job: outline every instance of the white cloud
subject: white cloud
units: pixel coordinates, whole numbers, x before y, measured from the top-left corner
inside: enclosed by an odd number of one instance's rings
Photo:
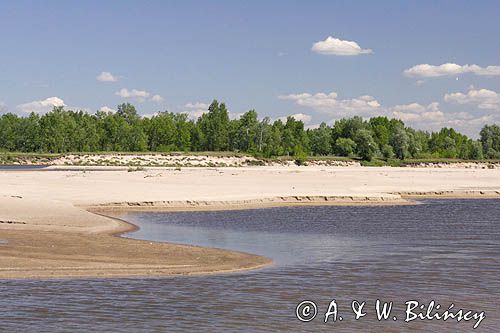
[[[403,105],[397,105],[389,109],[390,115],[395,118],[403,120],[405,122],[413,123],[422,122],[437,122],[445,120],[445,114],[439,110],[439,103],[434,102],[426,106],[416,103],[407,104]]]
[[[355,41],[351,41],[343,40],[329,36],[323,41],[319,41],[313,44],[312,51],[320,54],[329,55],[348,56],[352,56],[364,54],[368,54],[372,53],[372,49],[362,49]]]
[[[191,103],[192,102],[185,104],[184,107],[190,109],[203,109],[208,110],[209,106],[209,104],[207,103],[199,102]]]
[[[446,102],[460,104],[471,104],[475,105],[480,109],[496,110],[500,110],[500,93],[491,90],[485,89],[478,89],[472,88],[465,94],[458,92],[455,93],[445,94],[444,99]]]
[[[431,77],[454,76],[463,74],[467,73],[471,73],[476,75],[487,76],[491,76],[500,75],[500,66],[488,66],[484,68],[474,64],[470,65],[460,65],[453,63],[444,63],[446,64],[438,65],[420,64],[405,70],[404,74],[409,77]]]
[[[152,118],[159,115],[161,113],[159,112],[153,112],[155,113],[150,113],[142,115],[140,116],[143,118]]]
[[[208,103],[200,102],[189,102],[184,105],[184,106],[187,110],[183,112],[188,114],[189,118],[194,119],[194,120],[200,117],[205,113],[208,112],[209,105]]]
[[[500,123],[500,114],[494,110],[500,110],[500,93],[484,89],[476,90],[472,86],[468,94],[459,93],[445,95],[446,102],[454,102],[462,104],[476,104],[477,108],[463,112],[455,112],[451,110],[442,110],[438,102],[427,104],[413,103],[390,106],[381,105],[373,96],[362,96],[352,99],[340,100],[336,92],[315,94],[305,93],[279,96],[280,99],[293,101],[297,105],[310,108],[318,112],[330,116],[328,123],[343,117],[362,116],[362,117],[385,116],[402,120],[409,126],[419,129],[431,131],[439,130],[443,127],[452,127],[472,137],[477,137],[481,127],[488,123]],[[311,124],[310,129],[315,127]]]
[[[116,95],[125,98],[137,98],[144,99],[148,98],[151,94],[149,92],[142,90],[138,90],[134,89],[130,90],[123,88],[121,89],[114,94]]]
[[[334,116],[350,116],[361,113],[370,114],[380,110],[380,104],[374,97],[366,95],[351,99],[341,100],[337,99],[338,94],[335,91],[330,93],[320,93],[312,94],[306,93],[285,95],[279,96],[280,99],[293,101],[295,104],[311,108],[319,112],[325,113]]]
[[[308,124],[311,120],[313,118],[309,115],[302,113],[297,113],[289,116],[292,117],[296,120],[298,121],[302,121],[304,124]],[[288,116],[285,116],[277,118],[277,120],[281,120],[282,122],[286,122]]]
[[[64,102],[61,98],[57,97],[50,97],[43,100],[34,101],[27,103],[18,105],[16,108],[19,112],[29,113],[33,112],[38,113],[45,113],[51,111],[55,107],[66,106]]]
[[[123,98],[130,98],[137,99],[139,102],[143,102],[147,100],[158,103],[159,103],[165,100],[164,99],[161,95],[152,93],[144,90],[139,90],[135,89],[129,90],[127,88],[123,88],[118,91],[114,94]]]
[[[451,127],[471,137],[477,137],[482,126],[489,123],[494,123],[500,119],[492,114],[476,114],[476,112],[444,112],[439,109],[439,103],[435,102],[425,106],[417,103],[413,103],[404,105],[398,105],[388,108],[387,116],[394,118],[401,119],[409,126],[419,129],[430,131],[437,131],[444,127]]]
[[[113,75],[109,72],[102,71],[96,78],[97,80],[103,82],[117,82],[119,78],[118,76]]]
[[[231,120],[235,120],[240,118],[245,112],[234,113],[232,112],[228,112],[228,116]]]
[[[311,130],[320,128],[321,124],[320,123],[316,123],[314,124],[310,124],[305,126],[305,129],[311,129]]]
[[[154,103],[155,102],[159,103],[163,101],[164,99],[163,97],[157,94],[156,94],[152,96],[151,99]]]
[[[0,101],[0,113],[2,113],[6,111],[6,106],[4,102]]]
[[[99,110],[99,111],[107,113],[114,113],[117,111],[107,106],[102,106]]]

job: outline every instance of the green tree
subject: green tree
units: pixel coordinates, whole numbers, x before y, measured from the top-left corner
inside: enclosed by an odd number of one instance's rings
[[[319,128],[308,130],[309,139],[312,153],[315,155],[327,155],[332,152],[331,137],[332,136],[331,132],[331,128],[329,127],[324,122],[320,124]]]
[[[395,128],[392,134],[390,142],[392,147],[397,158],[402,159],[406,159],[409,155],[409,139],[407,134],[404,128],[400,127],[396,127],[398,128]]]
[[[16,128],[19,121],[17,115],[11,113],[3,114],[0,120],[0,148],[10,151],[14,151],[16,148],[16,139],[17,133]]]
[[[354,139],[359,131],[363,129],[367,129],[368,125],[360,116],[355,116],[351,118],[344,118],[339,120],[334,123],[332,130],[332,142],[336,142],[337,139],[342,137],[345,138]]]
[[[384,144],[381,150],[382,155],[385,159],[389,159],[393,157],[394,157],[393,147],[388,144]]]
[[[250,110],[242,115],[237,123],[237,127],[235,135],[234,146],[237,150],[247,152],[257,152],[257,134],[259,123],[257,119],[257,112],[254,110]]]
[[[485,125],[480,132],[480,140],[482,144],[483,149],[483,153],[489,158],[500,158],[500,126],[496,125]]]
[[[161,112],[151,118],[149,122],[147,127],[148,143],[149,149],[153,151],[171,151],[176,149],[177,128],[173,118],[173,115],[167,112]]]
[[[296,148],[299,145],[301,150],[307,153],[309,149],[309,144],[307,134],[304,129],[304,124],[301,120],[297,120],[293,117],[289,116],[286,122],[282,131],[282,143],[284,150],[287,155],[293,155]]]
[[[357,153],[362,159],[370,161],[376,155],[378,150],[377,145],[370,131],[366,129],[362,129],[357,131],[355,138],[356,145],[357,149]]]
[[[369,121],[373,134],[374,139],[378,145],[380,149],[389,144],[390,135],[391,133],[391,129],[393,126],[390,121],[387,117],[372,117]]]
[[[483,149],[480,141],[472,141],[470,147],[469,153],[469,157],[467,158],[474,160],[480,160],[484,158],[483,153]]]
[[[198,120],[197,126],[198,125],[202,134],[200,137],[202,150],[217,151],[226,150],[229,144],[228,135],[229,119],[228,112],[224,103],[219,104],[215,99],[209,107],[208,113],[202,115]]]
[[[334,150],[335,154],[341,156],[349,156],[353,155],[356,149],[356,144],[352,139],[348,138],[339,138],[335,141]]]
[[[140,118],[135,107],[132,104],[128,103],[123,103],[119,105],[118,105],[116,114],[121,117],[125,119],[125,121],[129,124],[134,124],[139,121]]]

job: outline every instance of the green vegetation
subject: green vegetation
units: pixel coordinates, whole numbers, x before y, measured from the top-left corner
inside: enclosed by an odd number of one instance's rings
[[[143,171],[145,170],[144,167],[131,167],[126,171],[131,172]]]
[[[360,117],[345,118],[337,121],[331,127],[323,123],[317,128],[306,130],[302,121],[289,117],[285,121],[277,120],[273,122],[267,117],[259,121],[256,110],[250,110],[237,119],[231,120],[226,105],[214,100],[207,112],[195,121],[181,113],[161,112],[150,118],[141,118],[132,104],[120,104],[115,114],[100,112],[92,114],[64,110],[61,106],[42,116],[32,113],[25,118],[10,113],[0,116],[0,152],[36,153],[38,158],[50,158],[39,154],[54,153],[59,154],[71,152],[189,152],[193,153],[209,151],[217,155],[237,154],[244,153],[263,158],[285,156],[302,165],[312,155],[317,157],[333,155],[361,159],[368,165],[388,164],[399,165],[405,161],[415,159],[435,160],[442,159],[479,160],[500,158],[500,126],[487,124],[480,132],[480,140],[473,140],[451,128],[446,128],[431,133],[406,127],[402,121],[383,117],[375,117],[365,121]],[[4,159],[14,156],[10,153]]]

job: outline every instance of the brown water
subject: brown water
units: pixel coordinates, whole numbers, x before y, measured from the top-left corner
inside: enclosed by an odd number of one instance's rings
[[[128,236],[135,238],[194,244],[240,250],[265,255],[275,260],[273,266],[255,271],[208,276],[147,279],[104,279],[84,280],[2,281],[0,287],[1,302],[0,325],[2,331],[65,332],[178,332],[262,332],[319,332],[380,332],[471,332],[475,320],[469,322],[417,320],[405,323],[405,301],[416,300],[426,304],[432,300],[442,305],[444,311],[453,302],[457,308],[485,312],[486,317],[475,332],[500,332],[500,200],[429,200],[420,205],[371,207],[300,207],[218,212],[140,213],[128,214],[124,217],[142,228]],[[318,314],[310,323],[299,322],[295,315],[296,305],[303,300],[312,300],[317,304]],[[374,309],[375,299],[395,302],[389,320],[377,321]],[[323,323],[323,316],[332,298],[336,300],[342,321]],[[351,300],[366,301],[367,316],[355,321],[351,306]]]

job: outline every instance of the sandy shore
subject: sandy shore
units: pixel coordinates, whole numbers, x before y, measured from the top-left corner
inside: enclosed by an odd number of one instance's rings
[[[122,210],[188,210],[246,208],[286,205],[317,204],[405,204],[412,197],[461,197],[500,198],[500,169],[429,168],[303,167],[282,167],[196,168],[162,168],[131,172],[119,168],[107,167],[96,172],[89,168],[63,170],[59,167],[30,171],[0,171],[0,278],[95,277],[156,276],[182,274],[195,274],[250,269],[270,264],[269,259],[253,255],[224,250],[141,241],[113,237],[114,234],[131,230],[134,226],[93,212],[112,214]]]

